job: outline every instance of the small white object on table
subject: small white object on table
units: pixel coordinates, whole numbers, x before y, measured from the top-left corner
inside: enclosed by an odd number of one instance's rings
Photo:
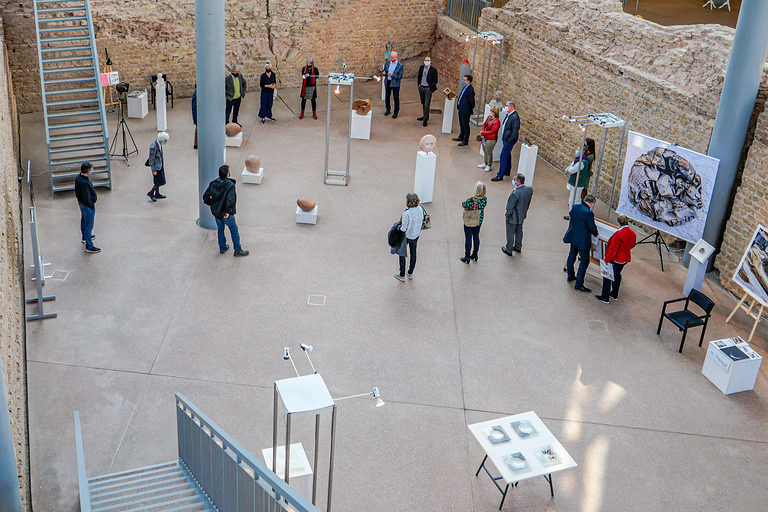
[[[356,139],[370,140],[371,125],[372,117],[372,109],[367,114],[363,115],[358,114],[356,110],[352,110],[351,129],[351,138]]]
[[[243,183],[260,184],[262,180],[263,176],[263,172],[264,170],[262,166],[257,173],[253,173],[244,168],[241,175]]]
[[[226,136],[226,146],[233,147],[240,147],[242,144],[243,139],[243,135],[242,130],[241,132],[237,134],[238,135],[232,137],[228,136]]]
[[[306,499],[311,500],[313,476],[312,468],[301,443],[292,443],[290,446],[290,473],[289,477],[290,485],[301,493]],[[284,480],[285,476],[285,445],[277,447],[277,458],[276,472],[277,476]],[[262,450],[263,458],[267,467],[271,470],[273,449],[270,447]]]
[[[127,117],[132,118],[145,118],[148,114],[148,94],[144,91],[133,91],[127,95]]]
[[[727,395],[753,389],[762,363],[762,357],[750,347],[748,343],[738,336],[734,338],[710,341],[702,369],[702,374],[706,377],[722,392]]]
[[[296,211],[296,223],[305,224],[316,224],[317,220],[318,206],[316,204],[312,211],[303,211],[298,205]]]

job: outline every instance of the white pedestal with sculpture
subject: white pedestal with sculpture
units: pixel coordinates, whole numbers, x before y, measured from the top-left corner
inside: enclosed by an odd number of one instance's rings
[[[256,173],[251,172],[244,168],[241,175],[242,181],[243,183],[254,184],[261,184],[263,177],[264,168],[260,167],[258,172]]]
[[[445,98],[444,103],[444,108],[443,117],[442,128],[441,132],[445,134],[450,134],[452,131],[453,120],[456,107],[456,99],[450,99]]]
[[[538,149],[537,145],[522,144],[521,149],[517,172],[525,176],[525,185],[533,186]]]
[[[242,144],[243,139],[243,135],[242,130],[241,132],[234,136],[230,137],[231,136],[226,136],[226,146],[231,147],[240,147]]]
[[[421,203],[431,203],[433,200],[437,155],[434,153],[427,153],[423,151],[418,151],[416,163],[414,185],[413,190],[419,197]]]
[[[317,220],[318,209],[318,205],[314,205],[316,206],[310,211],[306,211],[302,210],[298,205],[296,211],[296,223],[301,224],[316,224]]]
[[[363,115],[358,114],[354,109],[350,112],[352,117],[351,122],[351,138],[356,139],[370,140],[371,125],[372,119],[372,109],[367,114]]]
[[[290,446],[290,467],[289,480],[293,488],[297,490],[308,500],[312,500],[313,471],[304,449],[302,443],[292,443]],[[276,453],[276,473],[279,478],[285,480],[285,446],[278,446]],[[269,469],[273,467],[272,461],[273,447],[262,449],[262,455],[266,465]]]
[[[166,100],[166,86],[165,81],[162,77],[162,73],[158,73],[155,87],[156,89],[156,101],[157,123],[157,132],[167,131]]]

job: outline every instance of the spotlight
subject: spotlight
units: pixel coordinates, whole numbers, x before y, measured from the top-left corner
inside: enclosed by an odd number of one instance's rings
[[[584,125],[580,123],[578,125],[581,131],[584,132],[586,129]]]
[[[562,117],[562,119],[567,121],[568,119],[569,121],[569,116],[564,114]]]
[[[380,398],[381,395],[380,394],[378,387],[374,387],[372,391],[372,394],[374,398]]]
[[[385,403],[381,398],[377,398],[376,407],[379,408],[385,405]]]
[[[116,85],[116,89],[118,93],[122,94],[123,93],[127,93],[129,89],[129,84],[125,82],[121,82]]]
[[[381,81],[381,77],[377,75],[374,75],[373,78],[377,81]]]
[[[284,360],[289,360],[290,358],[290,354],[289,347],[284,347],[284,354],[283,356]]]
[[[340,85],[337,84],[337,86],[334,92],[337,95],[341,94],[340,93]]]
[[[465,37],[465,41],[468,42],[470,41],[470,36],[467,34]]]
[[[307,352],[311,352],[313,351],[313,347],[312,345],[308,345],[304,343],[301,343],[300,346],[303,351]]]

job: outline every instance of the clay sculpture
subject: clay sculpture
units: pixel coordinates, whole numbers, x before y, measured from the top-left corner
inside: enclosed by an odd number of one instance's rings
[[[358,99],[353,102],[353,109],[356,110],[359,115],[365,115],[369,112],[371,108],[369,99]]]
[[[448,100],[451,100],[456,97],[456,94],[449,88],[445,88],[444,91],[443,91]]]
[[[225,132],[228,137],[233,137],[238,135],[242,130],[241,126],[236,123],[230,123],[225,126]]]
[[[316,204],[314,200],[309,197],[301,197],[297,200],[297,204],[303,211],[307,212],[311,211],[315,208]]]
[[[437,144],[437,140],[435,136],[430,134],[427,134],[421,138],[419,145],[420,149],[425,153],[429,153],[433,152]]]
[[[249,155],[245,161],[245,166],[248,171],[252,173],[258,173],[260,169],[260,158],[255,155]]]

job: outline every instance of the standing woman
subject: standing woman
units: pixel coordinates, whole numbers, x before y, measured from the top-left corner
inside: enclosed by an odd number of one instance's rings
[[[424,210],[420,205],[420,199],[416,193],[410,193],[406,195],[406,209],[402,215],[400,231],[405,232],[405,237],[400,247],[396,252],[399,257],[399,272],[394,275],[395,278],[405,283],[406,274],[409,279],[413,279],[413,273],[415,266],[417,254],[417,242],[421,232],[424,220]],[[405,266],[407,253],[411,254],[410,255],[409,265],[407,274]]]
[[[317,79],[320,73],[318,68],[313,64],[313,60],[310,56],[301,71],[302,79],[302,83],[300,95],[301,99],[301,112],[298,119],[303,119],[305,111],[306,102],[308,98],[311,102],[313,118],[318,119],[316,111],[316,102],[317,94],[316,85]]]
[[[164,165],[164,158],[162,146],[166,144],[169,139],[169,134],[166,132],[160,132],[157,137],[150,146],[149,153],[148,164],[151,168],[153,179],[153,187],[147,194],[151,201],[155,203],[157,199],[165,199],[165,195],[160,194],[160,187],[166,184]]]
[[[478,261],[479,237],[479,233],[484,217],[484,210],[487,204],[486,189],[485,185],[481,182],[476,182],[474,189],[474,195],[461,203],[464,210],[465,256],[459,260],[469,265],[470,260]],[[474,241],[474,250],[471,249]]]
[[[266,118],[272,121],[277,121],[273,118],[272,109],[274,96],[274,92],[276,85],[276,77],[271,68],[271,64],[268,59],[265,64],[265,72],[261,74],[260,81],[261,94],[260,101],[260,110],[258,116],[263,124]]]
[[[636,234],[629,226],[629,220],[627,216],[622,214],[618,216],[617,221],[621,227],[610,238],[607,244],[604,256],[604,261],[610,264],[613,270],[614,280],[603,277],[602,293],[599,295],[595,295],[596,299],[607,304],[609,299],[618,300],[618,294],[621,282],[621,273],[625,265],[631,261],[631,249],[636,245]]]
[[[493,162],[493,152],[495,147],[500,126],[499,113],[499,107],[493,106],[490,110],[491,113],[483,124],[480,134],[482,147],[484,154],[484,163],[478,165],[478,168],[482,168],[486,172],[490,172]]]
[[[573,205],[582,203],[582,193],[588,187],[592,172],[592,168],[595,158],[595,140],[587,137],[581,151],[576,151],[576,156],[573,162],[566,170],[569,175],[567,185],[569,192],[569,212]],[[569,216],[564,216],[564,220],[569,220]]]

